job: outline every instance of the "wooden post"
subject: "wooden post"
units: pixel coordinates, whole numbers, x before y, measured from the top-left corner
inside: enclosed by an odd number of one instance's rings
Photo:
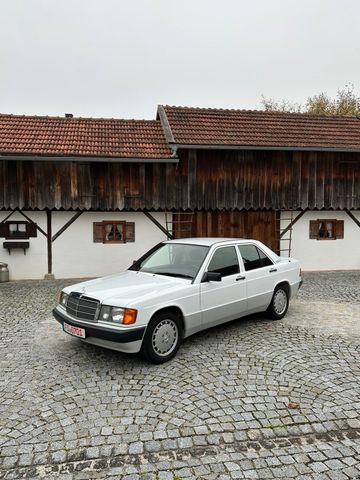
[[[46,210],[47,220],[47,246],[48,268],[48,272],[46,276],[45,274],[45,279],[52,279],[55,277],[52,273],[52,214],[51,210]]]

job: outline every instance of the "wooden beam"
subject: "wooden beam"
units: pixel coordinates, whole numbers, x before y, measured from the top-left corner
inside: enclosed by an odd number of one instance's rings
[[[51,210],[47,210],[46,212],[47,218],[47,247],[48,267],[48,274],[51,275],[52,273],[52,227]]]
[[[64,226],[59,229],[57,233],[53,235],[51,241],[54,242],[70,225],[76,221],[83,212],[84,211],[78,211]]]
[[[360,229],[360,221],[354,216],[350,210],[346,209],[345,210],[345,211],[349,216],[356,224]]]
[[[16,211],[17,210],[13,210],[8,216],[3,219],[0,223],[1,224],[5,223],[7,219],[8,220]]]
[[[147,211],[143,211],[143,212],[147,218],[151,221],[166,235],[168,239],[172,239],[174,238],[172,234],[164,227]]]
[[[307,211],[307,209],[306,209],[302,211],[301,211],[299,215],[284,229],[280,235],[280,240],[293,226]],[[281,221],[281,218],[280,219]]]
[[[31,223],[35,225],[38,231],[39,231],[46,237],[47,237],[47,233],[32,220],[26,215],[23,211],[19,210],[19,213],[23,216]]]

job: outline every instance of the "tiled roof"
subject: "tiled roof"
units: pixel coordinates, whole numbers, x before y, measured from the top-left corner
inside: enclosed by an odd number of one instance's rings
[[[83,118],[50,117],[32,116],[21,116],[0,114],[0,154],[9,155],[72,156],[154,159],[169,159],[172,152],[166,142],[160,121]]]
[[[360,120],[355,117],[313,115],[309,114],[283,113],[260,111],[214,109],[165,106],[159,106],[158,111],[159,117],[169,128],[165,129],[168,141],[184,145],[234,146],[274,148],[279,147],[291,148],[318,149],[360,150]]]

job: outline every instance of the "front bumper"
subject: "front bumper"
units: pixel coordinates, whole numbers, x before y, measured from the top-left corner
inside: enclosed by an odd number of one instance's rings
[[[90,322],[73,319],[56,307],[52,313],[55,318],[62,326],[64,321],[65,322],[70,325],[85,329],[86,338],[84,340],[90,343],[96,343],[90,340],[90,338],[95,338],[107,342],[113,342],[117,344],[121,344],[142,341],[146,326],[134,328],[124,327],[122,330],[96,324],[90,324]]]

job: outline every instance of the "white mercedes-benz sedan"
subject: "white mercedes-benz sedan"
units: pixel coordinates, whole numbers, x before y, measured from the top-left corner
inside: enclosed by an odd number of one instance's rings
[[[54,318],[61,324],[63,331],[89,343],[119,351],[132,353],[141,352],[150,362],[159,363],[167,361],[175,355],[183,339],[201,330],[257,312],[266,312],[270,318],[280,319],[286,314],[290,298],[297,294],[302,282],[299,262],[295,259],[280,257],[259,241],[233,238],[191,238],[166,241],[157,245],[138,260],[125,272],[102,278],[87,281],[67,287],[61,292],[59,304],[53,311]]]

